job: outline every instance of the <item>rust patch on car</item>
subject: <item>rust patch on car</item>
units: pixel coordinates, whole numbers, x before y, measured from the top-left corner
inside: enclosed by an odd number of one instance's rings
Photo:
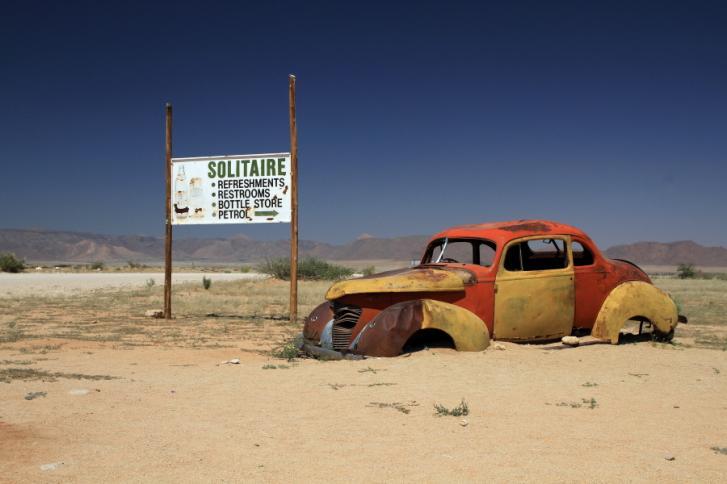
[[[518,232],[525,231],[541,233],[544,232],[551,232],[552,228],[548,225],[542,222],[524,222],[510,225],[504,225],[498,228],[502,230],[513,232]]]

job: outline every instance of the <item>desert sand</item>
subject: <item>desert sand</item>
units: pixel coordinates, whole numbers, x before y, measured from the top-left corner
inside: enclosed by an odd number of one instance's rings
[[[0,351],[0,359],[42,359],[32,366],[52,373],[108,375],[112,380],[15,381],[0,384],[0,479],[9,482],[58,482],[143,481],[147,482],[230,481],[309,482],[322,480],[364,482],[413,481],[617,481],[720,482],[727,476],[727,457],[712,449],[727,447],[727,359],[721,350],[679,349],[648,343],[567,348],[559,344],[540,346],[498,343],[482,353],[462,353],[438,348],[402,357],[356,361],[279,360],[247,351],[141,348],[125,351],[94,342],[59,342],[63,345],[40,356],[20,352],[21,343]],[[435,416],[434,404],[454,407],[464,399],[470,412],[465,417]],[[26,401],[27,393],[43,391],[48,395]],[[32,343],[53,347],[53,340]],[[240,364],[221,363],[239,357]]]

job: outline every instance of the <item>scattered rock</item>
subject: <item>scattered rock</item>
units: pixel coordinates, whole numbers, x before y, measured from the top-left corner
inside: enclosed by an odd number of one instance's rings
[[[47,392],[42,391],[38,392],[28,392],[24,398],[27,400],[31,400],[42,397],[46,397],[47,396]]]
[[[506,349],[505,346],[502,345],[498,343],[493,345],[493,349],[502,351]]]
[[[163,316],[163,311],[161,310],[148,310],[145,312],[145,316],[148,317],[161,319]]]
[[[459,424],[460,424],[460,426],[464,427],[468,426],[468,420],[466,419],[462,419]]]
[[[91,392],[87,389],[73,389],[69,391],[70,396],[71,395],[78,396],[85,395]]]
[[[233,358],[235,359],[231,359],[224,362],[226,364],[231,364],[238,365],[240,364],[240,360],[237,358]]]
[[[575,336],[564,336],[561,340],[563,344],[570,346],[575,347],[579,346],[580,342],[579,338]]]
[[[669,453],[667,453],[663,455],[663,458],[668,461],[673,461],[675,460],[675,456]]]
[[[40,468],[41,471],[50,471],[55,470],[62,466],[65,463],[61,462],[57,462],[53,463],[50,463],[41,465]]]

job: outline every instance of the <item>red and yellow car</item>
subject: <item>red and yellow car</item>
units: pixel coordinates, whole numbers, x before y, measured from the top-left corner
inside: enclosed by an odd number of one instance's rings
[[[669,295],[653,285],[646,273],[628,261],[606,259],[584,232],[572,226],[544,220],[520,220],[453,227],[431,237],[419,266],[336,282],[327,291],[326,302],[320,305],[305,319],[302,346],[307,353],[331,357],[351,355],[394,356],[427,346],[448,346],[464,351],[484,351],[491,339],[519,342],[540,342],[556,340],[569,335],[590,335],[616,344],[626,321],[635,320],[651,326],[654,338],[670,340],[678,322],[687,320],[678,315],[677,306]]]

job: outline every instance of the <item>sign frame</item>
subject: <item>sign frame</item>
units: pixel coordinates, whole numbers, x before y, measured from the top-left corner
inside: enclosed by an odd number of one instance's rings
[[[175,186],[172,192],[172,204],[174,208],[171,212],[173,225],[212,225],[274,223],[292,223],[292,154],[287,152],[270,153],[172,158],[172,182]],[[216,162],[217,169],[231,170],[237,174],[233,176],[226,172],[220,177],[218,171],[214,176],[210,176],[210,162]],[[250,187],[240,188],[243,179],[247,185],[257,185],[256,180],[267,180],[263,187]],[[238,191],[238,196],[223,197],[223,192]],[[255,162],[254,168],[256,175],[248,175],[246,171],[253,169],[251,161]],[[225,213],[225,218],[217,218],[220,213]],[[243,197],[241,192],[248,192],[249,196]],[[222,184],[230,189],[219,189]],[[266,192],[267,196],[258,196],[262,192]],[[181,182],[181,186],[177,188],[177,182]],[[286,162],[281,166],[281,159]],[[285,170],[281,176],[282,166]]]

